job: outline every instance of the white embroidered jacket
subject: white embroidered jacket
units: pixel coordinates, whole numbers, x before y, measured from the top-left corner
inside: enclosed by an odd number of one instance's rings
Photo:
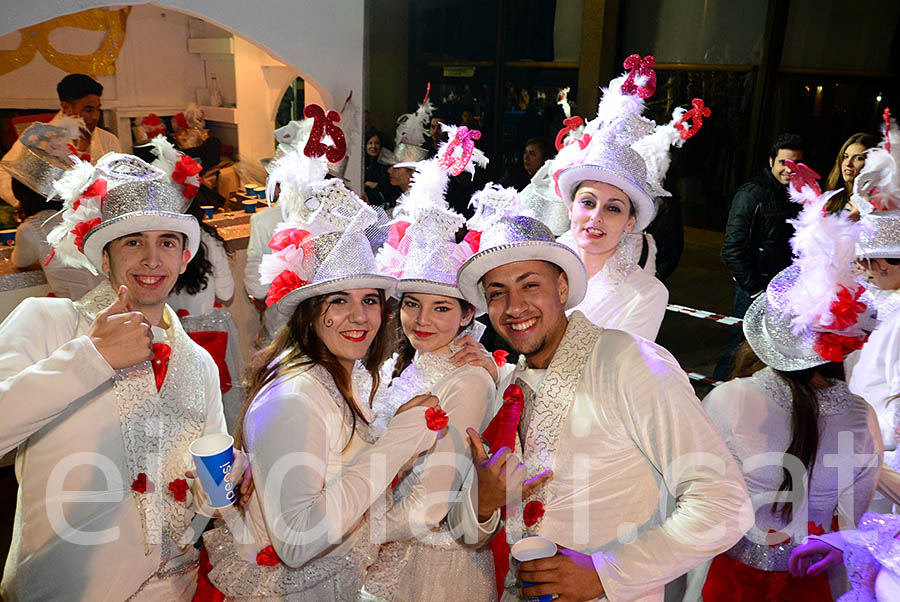
[[[75,599],[121,602],[136,593],[147,581],[165,579],[165,569],[183,569],[194,550],[180,551],[172,540],[193,516],[193,509],[173,500],[167,483],[191,467],[187,446],[197,435],[225,431],[216,365],[205,351],[187,338],[172,310],[166,309],[173,350],[163,390],[157,395],[149,362],[127,371],[114,371],[85,335],[91,323],[70,299],[30,298],[22,302],[0,326],[0,454],[17,447],[16,470],[19,487],[13,539],[0,590],[3,600],[65,601]],[[161,512],[139,508],[140,494],[132,491],[132,462],[154,457],[145,432],[134,424],[123,432],[120,413],[126,400],[133,417],[150,416],[147,425],[162,436],[158,483],[151,476]],[[81,301],[94,297],[90,312],[106,306],[115,296],[106,280]]]

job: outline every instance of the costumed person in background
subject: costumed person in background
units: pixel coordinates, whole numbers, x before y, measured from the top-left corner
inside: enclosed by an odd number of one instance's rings
[[[744,467],[744,478],[755,506],[756,524],[733,548],[713,559],[702,593],[703,599],[727,602],[747,600],[830,601],[846,587],[843,573],[800,579],[788,573],[791,552],[809,534],[855,528],[872,499],[881,462],[881,449],[874,412],[863,399],[851,393],[844,381],[843,359],[862,345],[875,323],[873,298],[856,282],[853,264],[856,226],[844,213],[829,214],[824,210],[832,194],[822,194],[814,180],[803,182],[800,177],[809,169],[800,163],[791,167],[796,176],[791,184],[793,200],[805,206],[794,223],[794,264],[778,274],[745,313],[743,328],[748,346],[765,367],[746,378],[737,378],[714,388],[704,401],[704,407],[725,440],[735,460]]]
[[[635,335],[594,325],[577,310],[567,318],[565,313],[583,300],[588,280],[584,265],[573,250],[556,241],[550,229],[531,217],[500,217],[496,223],[481,233],[479,251],[460,268],[457,283],[469,302],[488,311],[493,326],[523,357],[514,373],[500,381],[500,392],[515,383],[525,399],[518,418],[512,422],[523,464],[502,447],[488,457],[477,433],[469,430],[477,475],[477,517],[469,516],[463,528],[480,525],[475,531],[464,531],[467,540],[478,540],[484,528],[477,522],[495,520],[501,506],[507,507],[506,533],[510,545],[527,536],[539,535],[554,541],[562,549],[555,557],[523,562],[507,576],[505,601],[554,594],[565,600],[662,600],[664,584],[734,544],[750,525],[749,499],[739,471],[717,431],[703,412],[683,370],[667,351]],[[624,133],[632,127],[633,112],[604,125]],[[529,476],[531,485],[552,470],[552,478],[540,488],[519,492]],[[660,509],[663,492],[675,498],[675,509],[667,516]],[[610,83],[614,91],[630,80],[624,75]],[[698,454],[710,461],[683,461]],[[520,581],[536,584],[520,588]],[[651,56],[640,63],[653,64]]]
[[[388,180],[387,167],[378,160],[386,139],[383,133],[371,128],[365,135],[364,172],[365,200],[371,205],[386,208],[385,190]]]
[[[857,530],[846,530],[820,535],[810,535],[804,543],[795,549],[791,556],[790,565],[791,574],[796,577],[814,577],[844,562],[852,589],[839,598],[837,602],[900,602],[900,567],[897,562],[900,557],[900,515],[867,513],[862,517]]]
[[[411,181],[411,177],[416,163],[429,158],[429,152],[424,146],[433,110],[433,106],[428,99],[430,91],[430,82],[425,97],[415,112],[402,115],[397,119],[398,126],[396,130],[393,150],[383,146],[377,161],[388,167],[389,184],[395,188],[395,192],[386,196],[386,203],[383,207],[389,214],[397,202],[397,198],[408,192]]]
[[[382,272],[398,278],[399,310],[396,325],[400,349],[382,370],[383,385],[373,403],[378,428],[387,425],[398,407],[415,395],[430,393],[438,397],[448,416],[450,430],[429,453],[401,472],[384,514],[376,519],[383,522],[384,545],[368,574],[363,597],[370,600],[495,600],[494,569],[490,549],[480,549],[457,541],[444,520],[465,476],[471,475],[471,455],[466,434],[468,427],[481,432],[487,425],[487,413],[494,396],[497,367],[490,356],[482,357],[483,365],[455,365],[450,358],[465,347],[460,341],[467,336],[477,340],[483,327],[473,321],[475,311],[456,287],[456,270],[473,252],[468,242],[455,243],[456,233],[466,219],[449,209],[444,197],[451,170],[473,169],[465,158],[452,165],[454,157],[446,152],[450,142],[443,142],[437,156],[418,165],[411,189],[396,209],[404,216],[392,225],[391,236],[376,258]],[[471,160],[483,166],[488,161],[476,149]],[[457,128],[450,128],[449,138],[455,140]],[[459,154],[464,150],[454,145]]]
[[[866,151],[878,145],[878,137],[865,133],[856,133],[848,138],[841,147],[834,164],[826,180],[826,190],[840,190],[838,194],[832,196],[826,208],[833,213],[844,209],[853,194],[854,181],[866,164]]]
[[[74,142],[72,150],[80,159],[95,163],[108,152],[121,152],[121,144],[116,136],[98,126],[101,116],[101,98],[103,91],[103,86],[92,78],[82,74],[69,74],[57,83],[57,93],[61,109],[49,123],[56,125],[57,121],[66,116],[83,119],[83,128]],[[11,183],[8,175],[0,170],[0,198],[15,207],[19,204],[11,188]],[[19,160],[19,154],[24,151],[21,136],[13,145],[9,152],[3,157],[4,161],[15,162]]]
[[[56,254],[69,264],[104,273],[109,277],[79,300],[36,298],[25,299],[0,326],[0,455],[18,446],[16,469],[19,491],[12,545],[0,587],[3,600],[153,600],[191,600],[196,584],[197,553],[191,536],[203,526],[190,526],[197,510],[208,512],[203,494],[185,479],[189,444],[203,435],[226,432],[216,365],[208,353],[188,338],[174,312],[165,305],[169,292],[197,250],[200,237],[196,219],[183,213],[188,203],[182,187],[158,169],[133,156],[110,153],[93,166],[79,160],[55,185],[64,205],[61,223],[48,236]]]
[[[649,340],[655,340],[665,314],[668,301],[668,289],[648,271],[639,268],[640,245],[635,245],[630,239],[642,240],[640,233],[651,223],[656,211],[654,198],[672,196],[661,187],[670,163],[669,146],[679,146],[699,129],[703,118],[710,113],[695,99],[693,113],[677,108],[670,123],[658,126],[641,116],[645,100],[655,91],[655,74],[642,85],[611,86],[603,92],[596,118],[586,124],[576,135],[564,140],[565,133],[578,125],[572,122],[557,137],[560,150],[551,167],[556,190],[566,204],[572,229],[559,240],[575,250],[586,266],[589,278],[588,291],[583,302],[576,308],[595,324],[637,334]],[[621,116],[627,116],[630,128],[627,133],[607,127]],[[689,130],[682,123],[692,116],[694,123]]]
[[[369,541],[368,511],[404,465],[434,444],[436,434],[425,425],[438,399],[422,395],[401,407],[377,442],[370,404],[379,384],[378,372],[390,348],[387,300],[397,281],[379,273],[364,229],[375,220],[375,212],[337,179],[323,180],[327,168],[319,155],[342,147],[337,139],[327,145],[312,139],[314,156],[290,153],[276,161],[291,161],[307,179],[302,196],[281,195],[280,204],[284,219],[269,246],[275,251],[263,259],[260,278],[271,283],[267,301],[288,320],[273,342],[257,355],[248,372],[248,400],[236,432],[236,446],[243,446],[250,455],[255,485],[244,520],[250,541],[222,526],[203,535],[212,567],[208,578],[228,599],[309,600],[357,601],[367,567],[374,562],[379,547]]]
[[[196,193],[200,185],[199,165],[190,158],[182,154],[163,136],[158,136],[150,143],[152,152],[158,157],[152,164],[173,177],[177,181],[184,181],[185,196],[193,200],[186,211],[194,216],[200,226],[200,242],[196,255],[179,277],[168,299],[168,304],[176,313],[189,336],[211,354],[219,370],[219,380],[227,426],[232,430],[244,402],[244,391],[241,383],[243,364],[236,325],[228,309],[223,307],[223,303],[230,303],[234,293],[234,282],[224,241],[215,228],[205,223]]]
[[[856,254],[870,284],[870,289],[875,296],[878,313],[878,324],[858,354],[847,359],[850,370],[849,387],[852,392],[864,398],[874,409],[877,415],[884,447],[884,468],[895,472],[900,471],[900,455],[897,451],[898,431],[900,424],[900,403],[896,400],[900,394],[900,134],[895,119],[886,119],[890,124],[882,143],[867,152],[866,164],[855,180],[852,201],[861,215],[858,222],[859,232]],[[873,510],[883,512],[891,511],[891,501],[877,498]]]
[[[83,268],[69,266],[52,254],[47,235],[62,222],[62,205],[53,184],[72,166],[73,142],[79,137],[84,124],[80,118],[61,116],[52,124],[34,123],[20,135],[21,152],[11,159],[7,157],[0,161],[0,172],[11,175],[11,185],[25,218],[16,231],[16,244],[10,257],[16,267],[25,268],[39,262],[47,281],[52,295],[77,300],[100,283],[105,277]]]

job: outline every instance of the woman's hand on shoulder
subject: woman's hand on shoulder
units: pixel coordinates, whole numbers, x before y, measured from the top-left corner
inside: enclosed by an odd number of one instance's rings
[[[457,342],[463,347],[450,358],[450,362],[458,367],[466,365],[471,365],[484,368],[491,376],[496,384],[499,376],[499,372],[497,364],[492,354],[479,342],[467,335]]]

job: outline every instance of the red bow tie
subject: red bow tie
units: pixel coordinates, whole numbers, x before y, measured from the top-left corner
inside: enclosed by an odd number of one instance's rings
[[[161,343],[152,343],[153,356],[152,365],[156,381],[157,390],[159,391],[163,384],[166,374],[171,351],[171,347],[167,344]]]

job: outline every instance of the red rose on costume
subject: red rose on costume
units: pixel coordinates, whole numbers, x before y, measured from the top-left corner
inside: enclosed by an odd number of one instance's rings
[[[473,253],[477,253],[479,251],[480,245],[481,232],[474,230],[470,230],[466,235],[462,241],[468,244]]]
[[[811,521],[808,521],[808,535],[816,535],[820,536],[825,534],[825,530],[823,526],[815,523]]]
[[[865,339],[860,337],[849,337],[827,332],[820,336],[813,346],[814,351],[822,358],[830,362],[841,362],[846,354],[859,349],[863,346]]]
[[[146,473],[141,472],[137,476],[137,477],[132,484],[131,489],[136,492],[141,494],[154,491],[155,487],[152,482],[149,481]]]
[[[493,359],[495,363],[499,368],[507,364],[508,352],[501,349],[497,349],[492,353]]]
[[[187,129],[189,126],[185,117],[183,113],[177,113],[173,118],[178,128],[183,129]]]
[[[168,488],[172,493],[175,500],[179,502],[186,502],[186,492],[188,491],[189,487],[186,480],[181,478],[173,480],[169,483]]]
[[[534,526],[544,515],[544,508],[542,502],[534,500],[525,505],[523,512],[523,520],[526,526]]]
[[[266,305],[269,306],[273,305],[288,293],[309,283],[303,280],[295,273],[289,270],[283,270],[272,282],[266,294]]]
[[[281,563],[280,559],[274,549],[273,545],[269,545],[259,551],[256,557],[256,563],[260,566],[276,566]]]
[[[425,413],[426,424],[429,430],[438,431],[446,427],[449,421],[447,413],[439,407],[433,407],[427,409]]]
[[[70,232],[75,235],[74,243],[78,250],[83,253],[83,238],[88,232],[101,222],[101,218],[96,218],[81,222],[72,230]]]
[[[844,330],[856,324],[858,320],[858,315],[866,310],[866,305],[858,300],[863,291],[863,287],[860,286],[852,297],[850,291],[845,287],[841,285],[837,301],[833,302],[830,308],[830,312],[834,317],[834,322],[827,326],[835,330]]]
[[[280,231],[273,235],[268,244],[269,248],[275,251],[280,251],[292,246],[300,248],[310,235],[310,232],[302,229],[289,228]]]

